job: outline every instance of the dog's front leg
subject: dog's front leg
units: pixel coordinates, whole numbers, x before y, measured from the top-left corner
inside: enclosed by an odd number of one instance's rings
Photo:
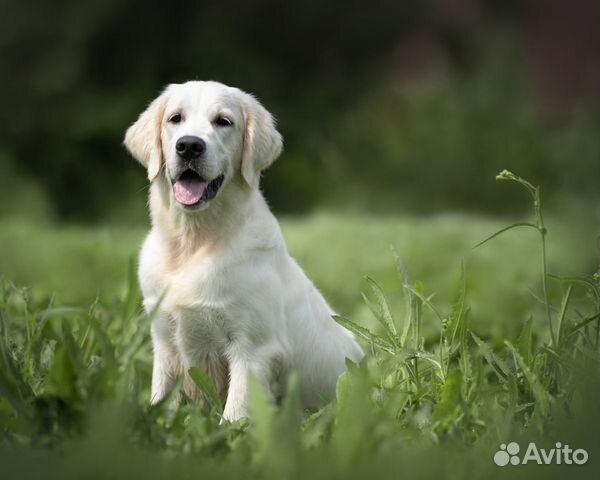
[[[153,323],[151,331],[153,347],[153,364],[151,394],[151,403],[155,404],[162,400],[170,391],[174,386],[178,377],[181,372],[181,363],[177,355],[175,348],[166,336],[159,319],[156,319]]]
[[[230,380],[227,399],[224,410],[223,419],[230,421],[235,421],[248,416],[249,381],[251,376],[255,378],[263,387],[268,396],[272,399],[272,395],[269,380],[270,376],[269,365],[270,362],[255,358],[251,360],[246,356],[233,354],[230,358]]]
[[[230,358],[229,371],[229,385],[227,398],[224,409],[223,418],[229,421],[235,421],[248,416],[248,386],[250,371],[248,363],[242,358],[238,357]]]

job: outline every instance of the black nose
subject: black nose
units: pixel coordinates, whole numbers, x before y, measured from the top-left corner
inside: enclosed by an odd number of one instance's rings
[[[177,140],[176,145],[176,151],[178,155],[182,158],[186,160],[194,159],[200,157],[204,153],[206,149],[206,145],[204,141],[200,138],[195,136],[183,136]]]

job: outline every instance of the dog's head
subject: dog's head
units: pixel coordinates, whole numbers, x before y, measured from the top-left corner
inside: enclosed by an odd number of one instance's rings
[[[149,106],[127,131],[124,143],[133,156],[147,168],[149,181],[153,181],[162,174],[169,183],[172,197],[176,204],[186,211],[201,210],[208,207],[212,199],[222,194],[237,177],[249,188],[258,188],[260,172],[268,167],[279,155],[282,149],[282,137],[276,129],[273,117],[254,97],[240,90],[215,82],[192,81],[184,84],[171,84]]]

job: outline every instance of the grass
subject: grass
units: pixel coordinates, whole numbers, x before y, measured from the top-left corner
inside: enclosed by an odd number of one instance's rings
[[[307,220],[289,219],[282,222],[290,250],[341,315],[335,318],[360,337],[369,355],[339,380],[336,400],[317,411],[300,412],[296,379],[292,377],[284,404],[272,407],[256,386],[252,393],[252,421],[220,423],[220,405],[214,400],[209,412],[190,402],[176,409],[169,400],[151,408],[148,404],[151,364],[148,318],[140,313],[139,298],[131,261],[145,229],[50,229],[15,223],[5,224],[0,233],[2,275],[29,289],[21,289],[4,280],[0,300],[0,459],[5,473],[35,477],[183,478],[244,476],[250,478],[371,478],[422,477],[463,478],[577,475],[578,479],[598,474],[598,317],[599,307],[598,278],[575,273],[594,273],[593,236],[583,222],[548,217],[542,225],[539,191],[530,185],[537,203],[529,227],[505,232],[474,250],[470,248],[507,224],[503,220],[447,215],[426,219],[349,217],[320,214]],[[591,459],[584,465],[498,467],[491,461],[500,444],[514,441],[550,449],[557,441],[587,450]],[[207,392],[212,388],[199,370],[192,375]]]

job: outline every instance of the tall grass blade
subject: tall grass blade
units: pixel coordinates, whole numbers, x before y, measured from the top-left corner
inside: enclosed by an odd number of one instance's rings
[[[569,284],[561,302],[561,306],[559,315],[558,319],[557,332],[557,345],[561,344],[562,335],[563,327],[571,295],[572,289],[572,284]]]
[[[528,222],[521,222],[519,223],[515,223],[503,228],[499,230],[482,241],[473,246],[472,249],[475,249],[483,245],[498,236],[506,232],[515,228],[524,227],[528,227],[533,228],[537,230],[538,228],[536,225]]]
[[[401,282],[405,305],[405,313],[404,324],[400,339],[400,347],[404,346],[413,321],[412,314],[413,310],[412,308],[413,300],[411,291],[405,287],[409,284],[409,276],[395,248],[391,246],[397,271]]]

